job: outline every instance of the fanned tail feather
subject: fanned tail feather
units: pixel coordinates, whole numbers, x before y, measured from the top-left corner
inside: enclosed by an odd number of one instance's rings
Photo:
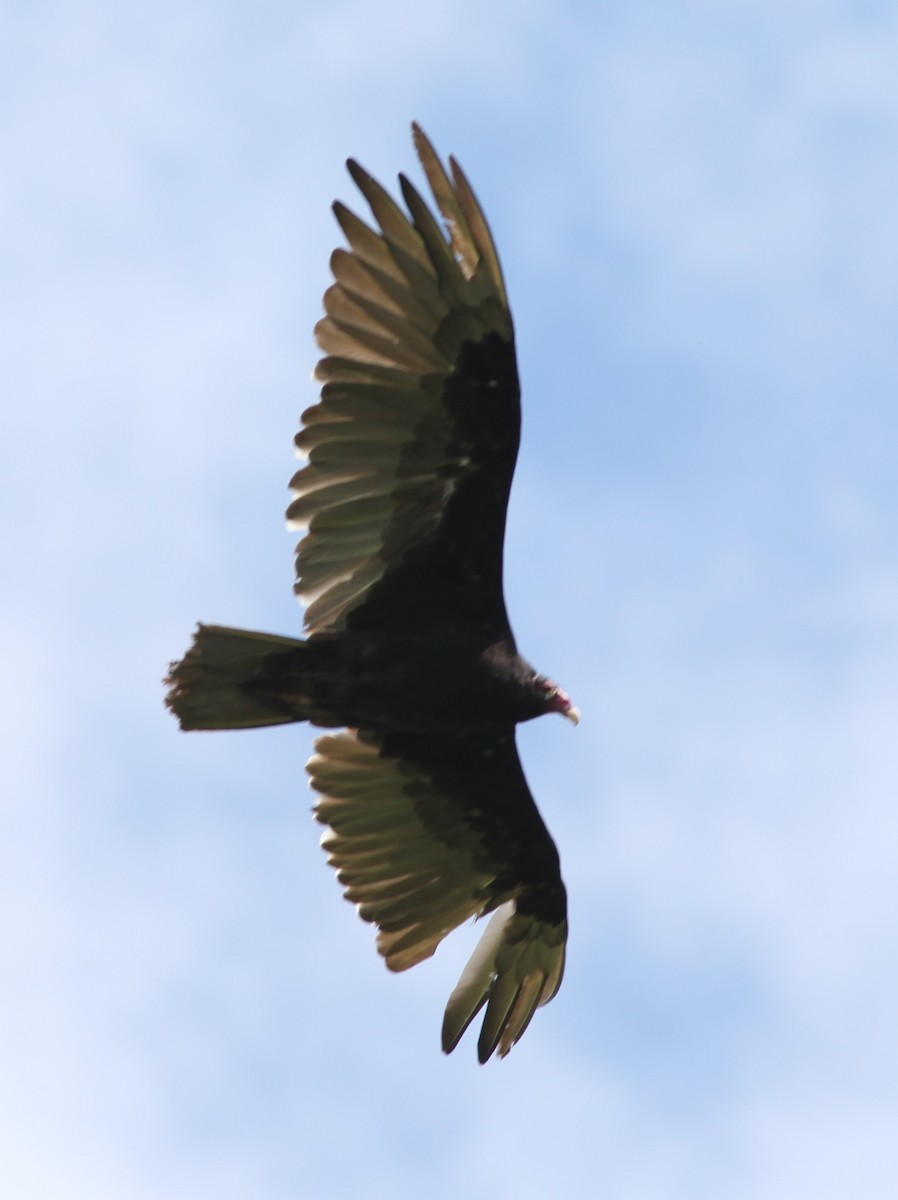
[[[295,639],[219,626],[199,624],[185,658],[171,664],[165,683],[169,687],[165,703],[175,713],[183,730],[216,730],[260,727],[291,722],[308,718],[312,714],[301,712],[299,704],[290,707],[254,685],[274,656],[302,650],[306,643]]]

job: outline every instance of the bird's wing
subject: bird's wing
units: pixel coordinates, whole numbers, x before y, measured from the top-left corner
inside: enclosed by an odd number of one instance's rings
[[[524,1032],[536,1008],[555,996],[562,978],[567,933],[566,898],[556,849],[529,792],[511,729],[506,734],[462,739],[409,735],[379,735],[355,730],[320,737],[308,768],[313,786],[321,795],[316,808],[317,820],[330,827],[321,839],[349,899],[357,905],[361,916],[379,927],[377,946],[391,970],[402,971],[432,955],[444,936],[470,917],[494,914],[448,1003],[443,1025],[443,1048],[448,1054],[484,1005],[486,1011],[478,1045],[479,1060],[484,1063],[497,1048],[503,1057]]]
[[[499,637],[509,633],[502,588],[502,559],[506,509],[520,435],[520,401],[512,323],[499,262],[487,223],[463,172],[450,157],[448,174],[421,130],[414,125],[414,142],[445,225],[446,233],[411,182],[399,176],[408,217],[379,184],[351,159],[347,168],[371,207],[378,229],[371,228],[338,202],[333,208],[350,245],[333,253],[331,265],[336,280],[324,297],[326,314],[315,330],[324,355],[315,372],[323,384],[320,402],[305,412],[296,445],[309,461],[290,481],[296,495],[286,514],[291,526],[309,530],[298,546],[296,591],[307,607],[305,622],[309,632],[350,628],[422,633],[457,628]]]

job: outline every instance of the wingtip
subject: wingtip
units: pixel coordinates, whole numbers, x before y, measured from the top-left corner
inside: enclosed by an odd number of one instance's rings
[[[434,164],[442,171],[442,164],[433,144],[421,126],[417,121],[412,121],[412,133],[413,145],[417,156],[429,177],[428,163]]]
[[[557,992],[563,971],[566,923],[556,926],[518,912],[516,901],[509,901],[496,909],[447,1004],[442,1027],[442,1046],[444,1053],[451,1053],[485,1005],[486,1011],[477,1044],[478,1061],[483,1065],[497,1052],[503,1059],[524,1034],[537,1008],[551,1000]]]
[[[457,1014],[451,1011],[452,998],[445,1012],[441,1032],[441,1047],[444,1054],[449,1055],[455,1050],[467,1030],[487,1002],[487,995],[484,995],[476,1006],[472,1008],[463,1021],[459,1021]],[[486,1059],[480,1059],[482,1063]]]

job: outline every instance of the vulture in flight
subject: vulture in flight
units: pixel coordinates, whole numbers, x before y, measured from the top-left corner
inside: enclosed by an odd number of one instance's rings
[[[330,258],[335,281],[323,297],[326,314],[318,325],[320,400],[304,413],[296,444],[306,463],[291,480],[290,526],[306,530],[297,548],[295,589],[305,608],[305,640],[200,624],[185,657],[169,667],[167,703],[185,730],[236,729],[303,721],[326,728],[308,765],[324,847],[349,900],[378,928],[377,947],[390,970],[402,971],[431,956],[447,933],[472,917],[493,914],[445,1009],[441,1045],[448,1054],[485,1005],[478,1047],[479,1061],[506,1054],[526,1029],[537,1007],[554,998],[562,978],[567,933],[566,898],[557,852],[528,788],[514,740],[516,724],[554,711],[577,722],[580,713],[562,689],[519,656],[506,611],[502,577],[504,526],[520,431],[520,399],[512,320],[497,252],[482,210],[460,166],[450,157],[448,172],[417,124],[413,140],[442,222],[407,177],[398,178],[407,213],[352,159],[347,168],[374,216],[370,225],[338,201],[333,209],[349,245]]]

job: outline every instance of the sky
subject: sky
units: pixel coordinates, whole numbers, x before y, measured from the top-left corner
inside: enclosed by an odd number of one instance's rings
[[[0,350],[4,536],[0,942],[0,1163],[6,1188],[20,1200],[407,1198],[606,1196],[615,1200],[893,1199],[898,1189],[898,485],[894,461],[898,429],[898,15],[889,3],[789,0],[399,2],[7,3],[0,10]],[[293,542],[283,523],[298,414],[315,400],[313,331],[339,232],[328,207],[337,195],[358,207],[342,163],[351,154],[386,183],[417,170],[408,129],[412,118],[466,167],[494,228],[513,305],[524,394],[524,434],[507,530],[507,600],[521,649],[583,709],[580,728],[547,718],[519,733],[527,779],[560,849],[572,914],[565,984],[507,1060],[477,1067],[471,1034],[448,1059],[438,1051],[441,1010],[477,935],[466,928],[411,973],[391,977],[323,860],[303,768],[313,737],[306,728],[184,736],[163,708],[160,680],[199,619],[296,635],[302,616],[291,593]]]

